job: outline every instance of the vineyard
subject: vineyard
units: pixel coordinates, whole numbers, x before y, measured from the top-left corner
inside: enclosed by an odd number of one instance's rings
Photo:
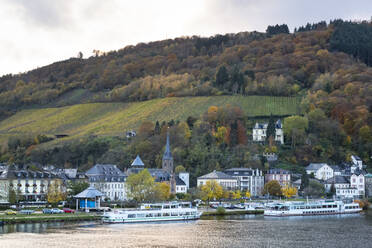
[[[247,96],[212,96],[210,97],[202,97],[166,98],[134,103],[99,103],[79,104],[71,106],[55,108],[46,108],[23,110],[10,117],[0,122],[0,140],[5,141],[9,135],[31,135],[44,134],[48,135],[63,134],[67,134],[71,138],[76,138],[88,135],[123,135],[126,129],[137,129],[141,122],[145,120],[154,121],[168,121],[172,119],[183,121],[189,116],[200,117],[211,105],[222,106],[240,106],[244,112],[249,117],[256,117],[273,115],[284,116],[298,114],[301,99],[294,97]]]

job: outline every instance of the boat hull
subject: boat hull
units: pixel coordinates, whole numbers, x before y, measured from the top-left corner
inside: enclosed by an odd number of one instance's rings
[[[107,219],[103,219],[103,223],[111,224],[116,223],[132,223],[151,222],[155,222],[174,221],[182,221],[195,220],[200,219],[201,214],[193,216],[179,216],[159,217],[139,218],[128,219],[130,218]]]

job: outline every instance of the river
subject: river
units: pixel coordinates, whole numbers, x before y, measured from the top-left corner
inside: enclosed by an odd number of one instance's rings
[[[29,248],[58,247],[97,247],[101,248],[106,247],[372,247],[372,211],[359,214],[352,215],[330,216],[287,217],[281,218],[250,215],[240,216],[227,216],[223,218],[211,218],[188,222],[175,222],[136,224],[122,224],[104,225],[94,222],[72,223],[46,223],[6,225],[0,228],[0,248],[7,248],[25,247]]]

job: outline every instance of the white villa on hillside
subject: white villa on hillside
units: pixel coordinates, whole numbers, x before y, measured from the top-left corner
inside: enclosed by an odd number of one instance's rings
[[[310,163],[306,168],[306,173],[310,175],[310,174],[314,174],[314,177],[317,179],[322,180],[326,180],[333,177],[334,176],[334,172],[332,168],[333,167],[331,167],[325,163]]]
[[[261,123],[256,123],[253,129],[253,141],[261,142],[266,140],[267,130],[268,123],[264,123],[260,124]],[[279,142],[282,144],[284,144],[284,137],[282,125],[280,120],[278,120],[275,124],[275,141]]]

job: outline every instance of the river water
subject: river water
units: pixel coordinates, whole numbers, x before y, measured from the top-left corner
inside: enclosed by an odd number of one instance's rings
[[[0,248],[8,248],[25,247],[29,248],[58,247],[97,247],[101,248],[108,247],[372,247],[372,212],[352,215],[327,216],[288,217],[280,218],[249,215],[218,218],[211,218],[188,222],[177,222],[103,225],[94,222],[74,223],[51,223],[6,225],[0,228]]]

